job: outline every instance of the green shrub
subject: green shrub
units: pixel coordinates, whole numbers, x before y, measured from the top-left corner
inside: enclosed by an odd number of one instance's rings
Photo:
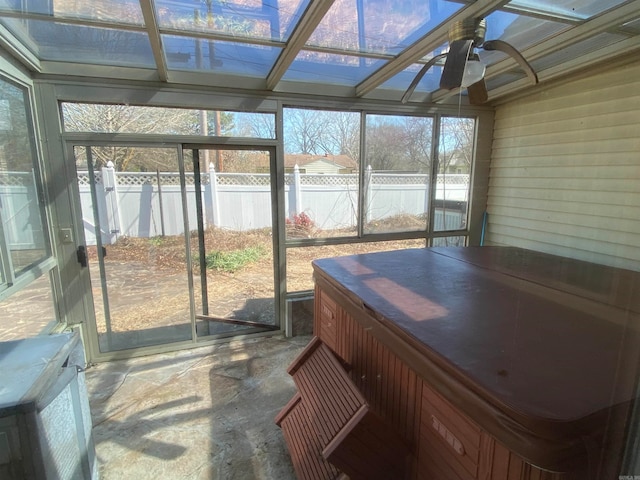
[[[263,247],[258,246],[256,247],[250,247],[240,250],[235,250],[227,252],[217,251],[207,254],[205,259],[207,268],[232,273],[237,271],[248,264],[258,261],[265,254]]]

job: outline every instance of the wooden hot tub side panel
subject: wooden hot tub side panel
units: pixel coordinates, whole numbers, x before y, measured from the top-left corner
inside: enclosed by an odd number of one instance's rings
[[[327,279],[316,276],[316,313],[314,323],[314,334],[327,344],[348,367],[350,377],[361,392],[373,411],[386,421],[406,441],[412,456],[410,479],[475,480],[576,480],[586,478],[583,473],[570,474],[547,472],[529,464],[504,446],[429,387],[421,376],[387,346],[389,342],[396,351],[404,348],[408,357],[420,354],[379,327],[366,307],[359,307],[350,296],[340,291]]]

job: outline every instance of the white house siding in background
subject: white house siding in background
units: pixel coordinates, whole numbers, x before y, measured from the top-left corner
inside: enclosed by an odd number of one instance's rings
[[[339,174],[345,167],[325,159],[320,158],[312,162],[307,163],[302,167],[305,171],[305,173]]]
[[[517,246],[640,271],[640,62],[542,90],[534,95],[497,107],[496,112],[487,210],[489,215],[485,244]]]

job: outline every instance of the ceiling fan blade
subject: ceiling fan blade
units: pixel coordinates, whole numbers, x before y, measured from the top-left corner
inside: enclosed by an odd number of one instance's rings
[[[496,50],[501,51],[509,55],[517,62],[531,80],[536,84],[539,82],[537,75],[531,66],[518,50],[507,42],[500,40],[490,40],[483,43],[482,48],[489,51]]]
[[[460,87],[462,80],[466,62],[473,42],[473,40],[466,40],[456,40],[450,43],[450,47],[444,67],[442,76],[440,82],[440,88],[450,90]]]
[[[435,56],[426,63],[416,76],[403,96],[401,100],[403,104],[407,102],[413,93],[415,89],[423,77],[430,68],[436,63],[440,60],[444,58],[448,54],[440,54]]]
[[[486,86],[484,79],[481,80],[467,87],[467,91],[470,104],[475,105],[480,105],[485,103],[488,99],[488,94]]]

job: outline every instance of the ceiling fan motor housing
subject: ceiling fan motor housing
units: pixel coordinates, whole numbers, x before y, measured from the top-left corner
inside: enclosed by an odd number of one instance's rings
[[[485,42],[486,28],[486,20],[483,18],[471,18],[453,23],[450,28],[448,33],[449,43],[453,43],[454,41],[465,40],[473,40],[473,47],[479,47]]]

